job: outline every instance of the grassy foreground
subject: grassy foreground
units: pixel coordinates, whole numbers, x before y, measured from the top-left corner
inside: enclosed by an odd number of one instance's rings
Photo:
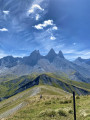
[[[17,111],[12,112],[11,115],[3,116],[4,120],[73,120],[73,109],[72,94],[67,93],[62,90],[61,89],[49,86],[36,86],[31,89],[29,89],[6,100],[0,103],[0,115],[20,104],[20,103],[24,103],[24,104],[21,108],[16,110]],[[81,97],[76,96],[76,100],[77,108],[76,106],[77,112],[77,120],[90,120],[90,96],[79,96]],[[42,93],[42,97],[40,100],[40,96]],[[38,93],[37,91],[38,89]],[[1,120],[3,120],[2,118]]]

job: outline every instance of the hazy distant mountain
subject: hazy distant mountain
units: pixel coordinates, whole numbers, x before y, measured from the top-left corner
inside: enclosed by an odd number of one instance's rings
[[[0,66],[10,68],[16,66],[21,60],[21,58],[15,58],[12,56],[8,56],[6,57],[5,57],[1,59],[0,60]]]
[[[83,59],[80,57],[78,57],[74,62],[74,63],[87,69],[88,69],[89,72],[90,70],[90,59]]]
[[[79,65],[84,63],[88,65],[90,65],[90,59],[83,59],[80,57],[79,57],[74,61],[76,64],[80,64]]]
[[[89,82],[90,82],[90,65],[88,63],[90,59],[88,60],[84,60],[80,58],[79,58],[73,62],[70,61],[64,58],[62,51],[60,51],[57,55],[53,49],[52,48],[46,56],[42,56],[38,50],[33,51],[30,55],[30,56],[25,57],[21,58],[15,58],[11,56],[3,57],[5,58],[0,59],[0,74],[1,76],[6,75],[14,75],[18,76],[27,75],[33,73],[46,73],[48,72],[66,76],[72,80],[78,81]],[[85,65],[82,65],[83,64]]]

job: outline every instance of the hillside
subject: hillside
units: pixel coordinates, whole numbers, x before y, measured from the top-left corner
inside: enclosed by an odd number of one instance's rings
[[[50,86],[46,86],[39,85],[38,87],[36,86],[32,88],[30,88],[6,100],[1,102],[0,105],[0,119],[4,120],[3,119],[3,118],[6,120],[51,120],[49,119],[54,120],[72,120],[73,118],[73,110],[72,94],[70,94],[58,88]],[[76,99],[77,107],[77,120],[89,120],[90,116],[90,112],[89,110],[90,106],[89,102],[90,100],[90,96],[82,96],[78,97],[77,95]],[[40,95],[42,95],[42,97],[40,100]]]
[[[35,74],[24,76],[11,80],[5,82],[1,82],[0,85],[0,99],[1,101],[10,97],[27,89],[37,85],[37,86],[40,85],[47,85],[56,87],[61,89],[67,92],[72,93],[73,90],[74,92],[75,90],[76,94],[81,95],[86,95],[90,94],[90,84],[85,83],[81,82],[72,81],[67,78],[63,76],[56,75],[56,74],[47,73],[45,74],[39,74],[41,75]]]

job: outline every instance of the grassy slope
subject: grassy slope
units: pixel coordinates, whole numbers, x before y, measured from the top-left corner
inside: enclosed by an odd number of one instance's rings
[[[19,89],[20,85],[22,86],[28,83],[29,82],[34,80],[38,75],[37,74],[33,74],[31,75],[23,76],[13,80],[2,82],[0,85],[0,89],[1,87],[0,92],[0,97],[12,96],[17,89]],[[72,89],[74,89],[70,86],[73,85],[83,89],[90,91],[90,84],[85,83],[81,82],[72,81],[67,78],[63,76],[55,75],[57,74],[46,73],[46,75],[48,75],[50,77],[54,78],[63,82],[63,83],[67,83]],[[57,87],[61,87],[59,86],[57,86],[54,82],[53,85],[53,86]],[[66,89],[68,89],[67,86],[66,87],[65,85]]]
[[[18,78],[20,78],[12,79],[12,80],[5,81],[0,83],[0,87],[1,89],[0,89],[0,97],[12,96],[17,89],[19,88],[19,86],[21,84],[23,85],[24,84],[28,83],[28,82],[33,81],[36,78],[37,75],[34,74],[28,75],[27,76],[23,76]],[[24,82],[24,81],[26,81]],[[27,82],[25,83],[25,82]],[[26,80],[27,80],[27,81]]]
[[[12,115],[7,117],[7,120],[73,120],[73,107],[72,98],[72,94],[67,93],[62,90],[61,89],[50,86],[35,86],[35,87],[28,89],[27,90],[12,97],[0,103],[0,112],[1,114],[6,111],[14,107],[23,102],[27,103],[26,104],[23,108],[19,110]],[[90,96],[79,96],[81,97],[77,97],[76,101],[77,105],[77,120],[89,120],[90,116],[90,110],[89,112],[90,106]],[[30,97],[35,89],[37,89],[38,87],[40,91],[39,92],[37,95]],[[43,95],[42,99],[40,99],[40,95],[42,94]]]
[[[19,77],[15,75],[9,75],[11,74],[7,75],[0,76],[0,83],[4,81],[9,81],[13,79],[14,79]]]
[[[45,73],[49,76],[52,77],[61,81],[69,84],[72,85],[76,86],[80,88],[83,88],[90,91],[90,84],[89,83],[79,82],[71,80],[63,75],[63,76],[52,73]]]
[[[31,97],[34,92],[35,89],[36,91],[38,87],[39,89],[39,94],[50,95],[61,95],[59,96],[67,95],[67,93],[60,89],[54,87],[46,86],[37,86],[39,87],[36,86],[31,88],[30,88],[14,96],[9,98],[10,99],[3,100],[5,101],[0,102],[0,114],[1,114],[6,111],[14,107],[19,104],[28,99],[28,97]]]

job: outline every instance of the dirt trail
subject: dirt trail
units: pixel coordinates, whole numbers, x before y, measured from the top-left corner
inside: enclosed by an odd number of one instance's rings
[[[12,114],[26,105],[24,102],[22,103],[21,103],[15,107],[7,111],[0,115],[0,120],[2,120],[2,119],[7,117],[8,116]]]
[[[23,107],[27,105],[27,103],[25,102],[23,102],[21,103],[15,107],[1,114],[0,115],[0,120],[6,120],[4,119],[16,112]],[[36,87],[37,88],[33,88],[32,91],[31,95],[27,97],[31,97],[36,95],[40,92],[40,88]]]

